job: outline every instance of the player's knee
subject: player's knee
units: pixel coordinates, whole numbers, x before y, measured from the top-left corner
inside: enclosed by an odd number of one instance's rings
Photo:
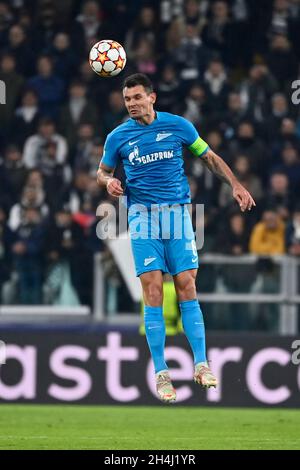
[[[149,283],[148,285],[144,287],[144,294],[145,300],[147,305],[154,306],[158,306],[162,305],[163,297],[163,292],[162,287],[163,286],[158,283]]]
[[[186,276],[177,284],[177,288],[176,288],[179,301],[190,300],[196,298],[196,291],[195,280],[194,275],[190,274]]]

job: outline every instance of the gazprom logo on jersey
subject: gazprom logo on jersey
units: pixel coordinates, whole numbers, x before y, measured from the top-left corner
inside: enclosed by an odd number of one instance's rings
[[[135,145],[132,152],[131,151],[128,157],[129,161],[132,165],[141,164],[147,164],[156,161],[160,160],[173,158],[174,154],[173,155],[173,150],[171,150],[156,152],[149,154],[141,156],[139,154],[139,149],[137,145]]]
[[[122,238],[130,238],[134,240],[141,239],[185,240],[185,249],[192,251],[194,258],[197,254],[197,251],[203,247],[204,241],[204,204],[183,204],[163,205],[153,204],[149,207],[142,204],[132,204],[129,209],[127,214],[127,197],[118,200],[118,205],[111,204],[106,201],[100,204],[97,208],[96,215],[101,218],[97,225],[96,230],[97,237],[102,240],[113,240],[122,236]],[[193,230],[193,224],[196,228],[196,231]]]

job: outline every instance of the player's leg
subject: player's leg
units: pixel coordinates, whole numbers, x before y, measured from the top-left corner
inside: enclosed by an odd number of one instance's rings
[[[205,330],[203,315],[197,298],[195,282],[197,271],[198,270],[195,269],[182,272],[174,276],[174,283],[178,299],[182,317],[183,328],[190,345],[193,352],[195,365],[194,380],[201,385],[206,387],[217,386],[217,381],[207,364],[206,353]]]
[[[164,401],[170,402],[175,400],[176,394],[170,380],[167,366],[164,359],[165,331],[165,326],[162,307],[163,301],[163,283],[162,272],[166,272],[166,268],[163,243],[159,238],[152,237],[151,224],[149,224],[149,215],[146,211],[134,212],[132,208],[128,218],[131,237],[132,250],[134,258],[137,276],[139,276],[141,281],[143,291],[144,303],[144,311],[145,331],[147,340],[154,365],[156,376],[156,386],[159,397]],[[153,224],[158,224],[157,212],[153,218]],[[136,224],[137,220],[139,220],[140,224]]]
[[[202,312],[197,298],[195,282],[197,271],[198,270],[195,269],[182,272],[174,276],[174,283],[182,318],[183,328],[192,349],[195,363],[204,362],[206,361],[206,352],[205,333],[204,322]]]
[[[216,386],[216,380],[211,373],[208,367],[206,357],[205,330],[203,316],[198,302],[195,283],[198,265],[198,257],[192,224],[189,213],[186,207],[182,207],[174,211],[174,226],[171,231],[173,237],[169,240],[165,240],[165,247],[167,266],[173,277],[182,317],[183,328],[192,349],[194,357],[195,369],[194,380],[204,386]],[[183,226],[182,236],[178,236],[178,227]]]
[[[166,402],[171,402],[176,400],[176,392],[172,385],[164,355],[165,340],[166,336],[162,305],[163,303],[163,276],[161,271],[156,270],[139,275],[142,286],[144,302],[144,316],[146,337],[151,354],[155,369],[156,385],[157,391],[160,399]]]
[[[153,361],[156,374],[163,370],[167,370],[167,365],[164,358],[165,334],[165,328],[162,305],[163,301],[163,279],[161,271],[152,271],[144,273],[140,277],[142,286],[144,302],[144,313],[145,331],[147,340]]]

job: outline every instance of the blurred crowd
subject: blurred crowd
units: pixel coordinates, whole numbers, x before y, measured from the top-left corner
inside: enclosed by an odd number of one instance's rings
[[[98,0],[16,0],[0,1],[0,79],[6,84],[6,104],[0,104],[0,294],[2,301],[26,304],[57,303],[92,304],[93,255],[106,247],[96,236],[96,209],[100,203],[114,202],[97,186],[95,177],[106,135],[127,118],[121,91],[121,84],[125,76],[138,71],[147,74],[153,81],[158,94],[157,109],[182,115],[191,121],[214,151],[222,156],[257,202],[257,209],[241,216],[228,186],[219,181],[190,154],[186,154],[186,170],[189,177],[193,202],[205,204],[205,251],[239,255],[250,252],[261,255],[289,253],[300,256],[300,106],[291,96],[298,91],[291,84],[300,77],[300,0],[266,0],[262,2],[251,0]],[[128,58],[126,69],[118,78],[101,79],[91,69],[87,59],[90,48],[97,40],[113,38],[125,47]],[[116,172],[123,179],[122,168]]]

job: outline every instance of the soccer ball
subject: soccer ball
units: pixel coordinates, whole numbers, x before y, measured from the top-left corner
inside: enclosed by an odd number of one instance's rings
[[[90,51],[89,56],[89,61],[90,65],[94,72],[103,77],[109,77],[118,75],[124,68],[126,64],[126,54],[124,48],[117,42],[113,40],[102,40],[93,45]]]

